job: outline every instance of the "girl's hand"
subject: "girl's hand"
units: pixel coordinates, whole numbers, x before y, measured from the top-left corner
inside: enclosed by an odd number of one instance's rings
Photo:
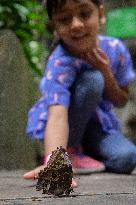
[[[45,167],[45,165],[41,165],[43,166],[40,166],[28,172],[23,175],[23,178],[27,180],[33,180],[38,177],[38,173],[39,173],[41,169],[42,171]],[[77,184],[75,180],[73,178],[72,181],[72,186],[71,184],[72,188],[76,188],[77,186]]]
[[[104,69],[109,67],[109,60],[108,58],[102,49],[98,47],[95,48],[88,52],[81,54],[81,56],[80,57],[87,61],[90,64],[97,69],[100,70]]]
[[[45,170],[43,169],[47,166],[43,165],[40,165],[42,166],[39,166],[36,168],[30,171],[25,173],[23,176],[24,179],[29,180],[33,180],[38,177],[38,172],[39,174],[40,170]]]

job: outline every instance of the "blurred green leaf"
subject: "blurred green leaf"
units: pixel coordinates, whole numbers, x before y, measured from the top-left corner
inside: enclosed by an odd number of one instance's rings
[[[22,21],[26,21],[27,19],[27,15],[29,12],[29,10],[25,7],[17,3],[15,3],[13,4],[14,8],[18,10],[18,14],[19,14],[22,20]]]

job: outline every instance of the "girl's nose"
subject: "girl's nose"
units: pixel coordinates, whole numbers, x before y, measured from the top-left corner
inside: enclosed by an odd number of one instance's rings
[[[82,29],[84,26],[83,22],[77,17],[73,17],[72,23],[71,26],[71,30],[74,31]]]

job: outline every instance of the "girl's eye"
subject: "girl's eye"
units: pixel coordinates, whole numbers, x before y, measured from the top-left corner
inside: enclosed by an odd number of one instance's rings
[[[90,17],[91,13],[91,11],[83,11],[80,13],[80,17],[84,19],[86,19]]]
[[[72,21],[72,17],[70,16],[63,16],[65,17],[61,17],[59,20],[60,23],[63,24],[68,24]]]

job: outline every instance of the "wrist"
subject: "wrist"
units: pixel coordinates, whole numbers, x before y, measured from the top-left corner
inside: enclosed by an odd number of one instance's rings
[[[50,154],[44,157],[44,165],[48,166],[47,165],[47,164],[50,158],[51,154]]]

